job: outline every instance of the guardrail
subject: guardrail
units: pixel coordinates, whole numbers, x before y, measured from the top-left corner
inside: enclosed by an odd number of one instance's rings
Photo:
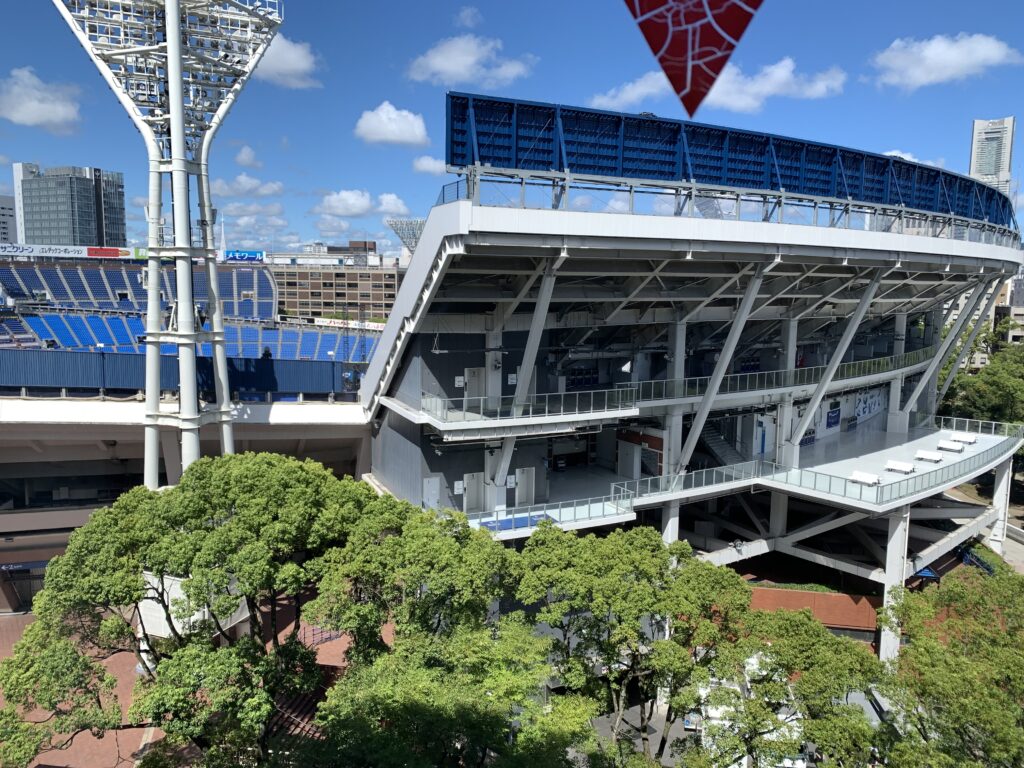
[[[445,422],[456,422],[499,419],[526,418],[544,416],[571,415],[604,411],[613,411],[634,408],[636,404],[636,393],[634,389],[615,389],[530,395],[518,401],[512,396],[492,398],[484,397],[473,397],[446,399],[424,392],[421,401],[423,411]]]
[[[821,380],[828,366],[814,367],[727,375],[723,378],[718,394],[723,394],[817,385]],[[933,357],[938,349],[938,344],[899,355],[844,363],[839,366],[833,380],[837,381],[846,380],[903,369],[925,362]],[[623,386],[638,388],[637,401],[672,399],[700,396],[706,391],[710,377],[691,377],[685,379],[653,380]]]
[[[691,377],[685,379],[653,380],[636,383],[623,383],[614,389],[530,395],[517,403],[512,395],[498,398],[480,397],[446,398],[427,392],[421,393],[421,410],[445,423],[581,414],[631,409],[644,402],[703,396],[711,377]],[[723,378],[719,394],[724,394],[815,385],[820,381],[827,366],[807,368],[728,375]],[[903,369],[928,361],[937,352],[938,344],[896,356],[844,363],[839,366],[834,380],[846,380]]]
[[[688,473],[644,478],[634,481],[629,481],[612,484],[613,492],[632,498],[693,490],[740,481],[755,480],[762,476],[762,461],[750,461],[739,464],[709,468]]]
[[[632,497],[618,489],[613,488],[613,492],[606,496],[556,502],[511,508],[500,514],[492,512],[467,514],[471,523],[496,533],[504,533],[534,528],[544,520],[551,520],[557,524],[570,525],[576,523],[632,513]]]
[[[837,229],[915,235],[1020,248],[1022,239],[1017,231],[984,221],[891,205],[879,205],[835,198],[809,196],[774,190],[754,190],[681,182],[655,182],[627,179],[561,176],[552,173],[532,175],[527,171],[499,174],[491,170],[471,168],[468,177],[443,186],[437,199],[436,205],[471,199],[476,205],[528,209],[546,209],[792,224]]]

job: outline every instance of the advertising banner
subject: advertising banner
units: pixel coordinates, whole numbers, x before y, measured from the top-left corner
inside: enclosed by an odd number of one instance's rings
[[[94,258],[132,258],[133,254],[131,249],[125,248],[87,247],[88,256]]]
[[[16,258],[21,257],[28,259],[40,257],[57,258],[102,258],[143,259],[147,258],[148,250],[144,248],[123,248],[58,246],[0,243],[0,257]]]
[[[265,251],[259,250],[229,250],[224,252],[224,261],[241,262],[263,262],[265,258]]]

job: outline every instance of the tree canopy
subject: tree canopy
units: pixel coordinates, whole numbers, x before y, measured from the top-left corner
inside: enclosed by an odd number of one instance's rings
[[[1003,569],[992,579],[968,572],[945,578],[940,588],[904,596],[892,610],[910,641],[896,666],[885,672],[866,646],[830,633],[807,612],[751,610],[751,588],[737,573],[696,557],[685,542],[666,546],[657,531],[645,525],[582,536],[545,523],[517,549],[505,546],[455,512],[425,511],[347,478],[338,479],[320,465],[272,455],[249,454],[197,461],[173,490],[131,490],[73,534],[66,553],[52,561],[34,607],[36,619],[0,667],[0,768],[21,768],[84,731],[98,735],[133,725],[156,725],[167,737],[145,758],[144,766],[337,766],[371,768],[447,766],[636,768],[674,761],[684,766],[774,765],[812,740],[823,766],[864,766],[874,746],[886,751],[893,766],[1010,766],[1024,763],[1023,601],[1020,577]],[[346,666],[336,677],[325,677],[302,624],[347,636]],[[285,738],[277,728],[284,701],[304,695],[320,702],[310,730]],[[116,654],[132,654],[139,673],[126,719],[105,662]],[[894,710],[891,721],[876,731],[851,697],[874,686],[883,689]],[[693,713],[704,717],[703,731],[671,742],[669,731]]]

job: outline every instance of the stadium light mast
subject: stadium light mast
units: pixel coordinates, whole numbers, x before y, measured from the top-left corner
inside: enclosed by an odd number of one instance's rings
[[[200,427],[206,423],[219,423],[222,452],[234,453],[223,317],[216,266],[215,227],[208,172],[209,149],[220,126],[268,48],[283,19],[283,0],[52,0],[141,133],[149,154],[145,448],[144,483],[152,489],[159,486],[160,425],[176,427],[181,434],[181,461],[183,470],[200,457]],[[160,352],[162,342],[176,345],[179,369],[179,404],[177,414],[160,413]],[[216,406],[199,411],[195,345],[209,341],[213,345]],[[208,280],[210,333],[197,327],[192,278],[193,259],[203,259]],[[178,307],[165,330],[161,318],[160,266],[162,258],[174,259]],[[170,177],[173,227],[168,234],[162,225],[163,177]],[[198,237],[192,232],[190,188],[194,176],[199,214]]]

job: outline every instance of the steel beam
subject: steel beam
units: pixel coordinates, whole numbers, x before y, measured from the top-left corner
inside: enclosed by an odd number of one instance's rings
[[[737,344],[742,333],[765,274],[770,266],[761,264],[749,281],[743,298],[739,306],[702,400],[692,422],[675,468],[675,472],[684,472],[692,455],[725,375],[731,363]]]
[[[874,296],[883,275],[883,270],[879,268],[864,292],[857,308],[850,318],[841,338],[833,352],[831,359],[820,381],[805,408],[804,414],[787,443],[795,450],[811,422],[847,351]]]
[[[989,315],[1000,293],[1000,281],[995,280],[989,297],[977,320],[974,324],[966,340],[962,345],[954,363],[951,367],[938,393],[937,402],[941,402],[944,397],[961,366],[970,352],[977,337],[985,322],[985,318]]]
[[[938,352],[918,381],[907,402],[900,410],[903,418],[907,419],[927,385],[941,365],[953,343],[959,336],[968,318],[974,315],[978,305],[986,290],[986,283],[979,282],[972,293],[964,310],[957,319],[951,330],[941,344]]]
[[[897,599],[905,581],[905,571],[909,539],[910,517],[910,506],[904,506],[895,511],[887,518],[888,530],[884,576],[884,606],[888,609]],[[879,648],[879,657],[884,662],[893,660],[898,656],[900,643],[899,628],[882,626]]]
[[[518,417],[522,412],[524,399],[528,393],[534,373],[537,354],[556,280],[555,271],[561,260],[549,267],[542,277],[519,372],[513,402],[513,413]],[[494,486],[499,487],[504,486],[516,440],[515,436],[503,438],[501,449],[492,480]]]

